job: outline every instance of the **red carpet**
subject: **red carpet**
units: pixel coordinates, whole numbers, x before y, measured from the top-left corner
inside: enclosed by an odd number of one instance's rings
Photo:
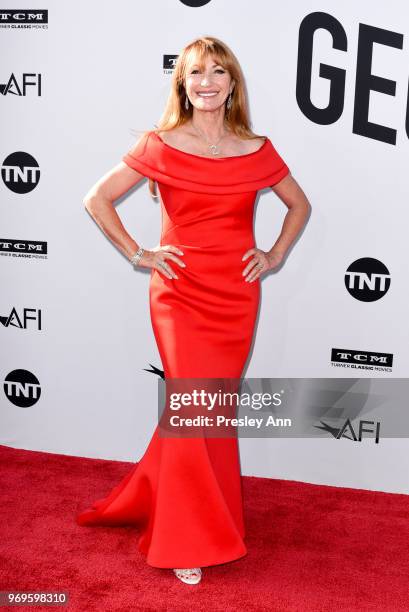
[[[237,561],[204,569],[202,582],[195,586],[181,584],[171,571],[147,566],[141,554],[136,551],[137,532],[135,528],[79,527],[73,517],[91,501],[106,494],[132,466],[128,463],[90,459],[0,447],[1,471],[1,489],[0,590],[47,591],[68,591],[71,602],[65,607],[14,607],[9,610],[65,610],[78,612],[141,611],[297,611],[407,611],[409,607],[409,496],[249,477],[243,478],[248,554]]]

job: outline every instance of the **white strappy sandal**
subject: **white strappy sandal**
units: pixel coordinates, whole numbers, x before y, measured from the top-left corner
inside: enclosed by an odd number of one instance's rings
[[[196,584],[200,582],[202,576],[202,572],[201,568],[179,569],[173,569],[173,571],[177,577],[183,582],[187,584]]]

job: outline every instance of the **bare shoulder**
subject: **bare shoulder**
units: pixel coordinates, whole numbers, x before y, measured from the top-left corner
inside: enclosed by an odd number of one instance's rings
[[[243,139],[233,134],[229,139],[229,146],[231,155],[244,155],[258,151],[262,147],[266,140],[264,137],[248,138]]]
[[[140,145],[148,138],[152,131],[153,130],[146,130],[144,131],[138,130],[137,134],[136,134],[134,143],[132,148],[135,149]]]
[[[156,134],[166,143],[173,146],[181,143],[183,144],[183,140],[186,139],[186,135],[181,127],[176,127],[178,128],[173,128],[169,130],[162,130],[156,131]]]
[[[165,130],[160,130],[156,132],[160,139],[166,144],[181,151],[200,155],[201,153],[202,144],[195,134],[190,131],[185,125]]]
[[[254,152],[261,148],[266,141],[266,137],[258,137],[246,141],[249,153]]]

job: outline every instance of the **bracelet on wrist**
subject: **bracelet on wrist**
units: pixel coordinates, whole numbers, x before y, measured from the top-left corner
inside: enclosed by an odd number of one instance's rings
[[[139,263],[142,256],[144,252],[144,249],[141,247],[139,247],[137,251],[134,253],[130,259],[130,262],[135,266],[137,266]]]

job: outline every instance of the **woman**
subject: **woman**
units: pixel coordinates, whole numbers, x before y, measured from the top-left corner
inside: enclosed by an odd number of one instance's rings
[[[165,378],[240,378],[251,346],[259,301],[260,275],[278,266],[303,226],[310,206],[306,197],[268,137],[257,136],[250,130],[244,90],[244,80],[237,59],[224,43],[212,36],[196,39],[184,48],[176,63],[169,99],[157,130],[145,132],[117,166],[95,184],[84,200],[87,209],[114,244],[137,266],[151,269],[150,290],[150,310],[152,325],[163,365]],[[96,501],[89,510],[77,515],[79,525],[137,525],[140,532],[138,547],[152,567],[172,568],[177,578],[188,584],[197,584],[202,576],[201,568],[238,559],[246,554],[238,444],[236,437],[204,438],[160,437],[157,426],[143,457],[106,498]],[[148,251],[134,241],[126,231],[114,209],[113,202],[144,177],[148,177],[151,194],[156,180],[161,200],[162,230],[160,245]],[[258,189],[271,187],[289,209],[279,238],[268,252],[256,248],[253,233],[254,204]]]

